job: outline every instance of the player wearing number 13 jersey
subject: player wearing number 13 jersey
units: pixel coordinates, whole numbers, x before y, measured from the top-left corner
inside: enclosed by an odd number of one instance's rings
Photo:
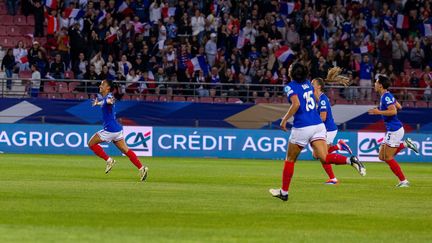
[[[328,154],[326,140],[326,129],[319,115],[316,110],[317,106],[314,95],[314,90],[311,82],[307,80],[308,72],[307,67],[297,62],[291,65],[289,69],[289,75],[292,81],[287,85],[285,89],[288,99],[291,104],[290,108],[283,118],[280,125],[282,129],[286,131],[286,123],[292,116],[294,117],[293,126],[289,140],[288,148],[282,176],[282,185],[281,189],[271,189],[269,190],[273,197],[277,197],[284,201],[288,201],[288,192],[291,180],[294,170],[294,165],[298,156],[304,147],[310,143],[316,156],[322,163],[349,164],[353,165],[359,172],[364,171],[364,166],[357,160],[348,161],[344,158],[339,158],[337,154]]]
[[[408,138],[403,142],[402,141],[404,134],[404,128],[397,116],[397,110],[402,109],[402,107],[388,90],[390,85],[390,81],[388,77],[381,75],[376,80],[374,88],[377,93],[381,95],[379,107],[369,110],[369,114],[374,115],[381,115],[385,123],[387,132],[384,139],[384,143],[380,145],[379,155],[379,159],[387,163],[392,171],[399,179],[398,187],[409,187],[409,183],[396,160],[395,162],[394,156],[406,147],[411,149],[418,153],[418,150],[415,144]]]

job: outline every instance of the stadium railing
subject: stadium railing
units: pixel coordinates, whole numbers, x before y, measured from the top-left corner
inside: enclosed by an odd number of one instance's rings
[[[288,103],[284,94],[283,85],[257,84],[206,83],[182,82],[141,82],[129,83],[125,81],[118,81],[119,87],[118,92],[122,94],[122,100],[132,100],[154,102],[158,101],[163,102],[168,102],[172,101],[179,102],[227,103]],[[99,80],[57,79],[41,79],[40,91],[37,97],[47,99],[76,99],[81,100],[97,98]],[[367,88],[356,86],[346,86],[328,85],[325,92],[333,104],[377,105],[379,102],[379,96],[374,92],[373,87]],[[425,108],[432,107],[431,100],[425,100],[423,94],[425,89],[421,88],[401,87],[392,87],[391,90],[404,107],[414,107]],[[6,78],[0,79],[0,98],[30,98],[31,78],[8,78],[12,83],[12,89],[7,89]],[[360,99],[362,92],[370,95]]]

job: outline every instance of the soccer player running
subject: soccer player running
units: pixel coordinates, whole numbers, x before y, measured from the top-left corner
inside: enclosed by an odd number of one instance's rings
[[[136,155],[126,144],[123,135],[123,127],[116,121],[115,106],[115,99],[112,93],[111,93],[115,87],[113,81],[109,80],[103,80],[99,87],[99,91],[102,96],[102,99],[95,99],[92,106],[101,106],[103,117],[103,124],[104,128],[92,136],[88,143],[89,148],[99,157],[106,161],[106,166],[105,173],[109,173],[116,162],[114,159],[108,156],[99,144],[103,142],[113,142],[120,151],[127,156],[130,160],[139,170],[139,176],[141,181],[144,181],[147,177],[148,171],[148,167],[142,165]]]
[[[295,61],[289,68],[289,75],[292,81],[285,87],[285,91],[289,100],[291,105],[288,111],[282,119],[280,125],[283,130],[287,132],[286,124],[289,119],[294,116],[293,126],[289,140],[288,148],[282,176],[282,187],[279,189],[270,189],[269,191],[273,197],[276,197],[284,201],[288,201],[288,193],[290,184],[294,171],[294,165],[298,156],[304,147],[310,143],[317,158],[323,163],[330,164],[351,164],[363,176],[366,172],[364,165],[353,157],[347,161],[345,157],[338,154],[328,154],[326,139],[326,130],[319,115],[316,110],[316,102],[314,96],[314,90],[310,81],[306,79],[308,75],[308,71],[305,66]]]
[[[344,140],[339,140],[337,144],[333,146],[333,143],[338,131],[338,129],[334,121],[330,102],[328,98],[323,91],[325,86],[324,80],[321,78],[316,78],[312,80],[312,86],[313,84],[315,98],[318,102],[317,106],[317,110],[321,119],[324,124],[327,131],[326,136],[326,141],[329,154],[330,153],[340,150],[344,150],[353,155],[351,148],[346,144]],[[323,163],[321,164],[329,177],[325,184],[334,185],[338,183],[338,181],[334,174],[331,164]],[[346,162],[352,159],[345,157]],[[359,159],[355,158],[351,158],[353,159]]]
[[[392,171],[398,178],[400,182],[395,186],[400,187],[409,187],[409,182],[406,178],[399,165],[394,158],[395,155],[405,148],[409,148],[418,153],[418,150],[415,144],[408,138],[403,142],[401,142],[404,136],[404,128],[397,116],[397,110],[402,108],[402,107],[388,90],[390,86],[390,82],[389,78],[383,75],[379,75],[375,82],[374,88],[377,93],[381,95],[379,107],[377,108],[371,109],[367,112],[371,115],[381,115],[386,126],[387,131],[379,150],[379,159],[387,163]]]

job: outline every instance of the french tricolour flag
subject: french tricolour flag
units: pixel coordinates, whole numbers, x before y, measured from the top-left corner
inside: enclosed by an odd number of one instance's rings
[[[236,48],[240,49],[243,48],[246,40],[246,38],[245,38],[243,30],[240,30],[237,40]]]
[[[430,24],[422,24],[421,26],[420,24],[420,28],[421,30],[423,35],[426,36],[432,36],[432,25]]]
[[[401,29],[408,29],[409,27],[409,19],[408,17],[401,14],[398,14],[397,17],[396,28]]]
[[[49,8],[53,9],[57,9],[58,4],[57,0],[46,0],[45,2],[45,6],[47,6]]]
[[[369,50],[368,46],[360,46],[359,48],[355,48],[353,49],[354,53],[362,54],[370,52],[369,51]]]
[[[314,45],[318,45],[319,44],[319,40],[317,34],[315,33],[314,32],[311,38],[311,44]]]
[[[107,11],[103,10],[101,11],[100,11],[97,17],[98,24],[99,23],[101,23],[106,17],[106,12]]]
[[[187,64],[189,72],[189,73],[193,73],[195,71],[199,71],[199,70],[203,71],[204,75],[207,76],[209,72],[209,68],[204,56],[200,55],[191,59]]]
[[[67,18],[73,18],[77,20],[81,19],[85,14],[85,11],[81,9],[72,9],[68,8],[70,9],[65,9],[65,14]]]
[[[294,52],[287,46],[281,46],[275,53],[275,55],[280,62],[284,62],[290,59],[294,56]]]
[[[289,15],[293,12],[298,9],[296,5],[296,3],[288,2],[289,3],[283,2],[281,4],[280,2],[280,7],[279,11],[280,9],[279,13],[286,16]]]

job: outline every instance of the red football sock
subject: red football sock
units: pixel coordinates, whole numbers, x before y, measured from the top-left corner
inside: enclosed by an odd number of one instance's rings
[[[400,143],[400,144],[395,153],[395,155],[399,153],[399,152],[405,148],[405,147],[404,143]]]
[[[330,164],[326,164],[322,163],[322,165],[324,169],[329,177],[329,179],[334,179],[335,177],[334,173],[332,169],[332,165]]]
[[[283,171],[282,182],[282,190],[284,191],[288,191],[289,189],[290,184],[292,176],[293,176],[294,171],[294,167],[295,163],[294,162],[286,161],[285,162]]]
[[[384,161],[389,165],[390,168],[393,172],[399,179],[401,181],[405,180],[405,177],[398,163],[393,159],[389,160]]]
[[[129,158],[132,163],[139,169],[143,166],[142,165],[141,163],[134,152],[132,150],[128,150],[128,152],[126,154]]]
[[[336,153],[332,154],[328,154],[326,157],[325,165],[326,164],[333,164],[340,165],[347,164],[347,157],[344,156]]]
[[[338,145],[335,145],[331,146],[328,150],[328,152],[329,154],[335,151],[341,150],[340,149]]]
[[[106,162],[109,158],[109,157],[105,152],[102,147],[98,144],[96,144],[91,146],[90,145],[90,149],[99,157],[105,160]]]

